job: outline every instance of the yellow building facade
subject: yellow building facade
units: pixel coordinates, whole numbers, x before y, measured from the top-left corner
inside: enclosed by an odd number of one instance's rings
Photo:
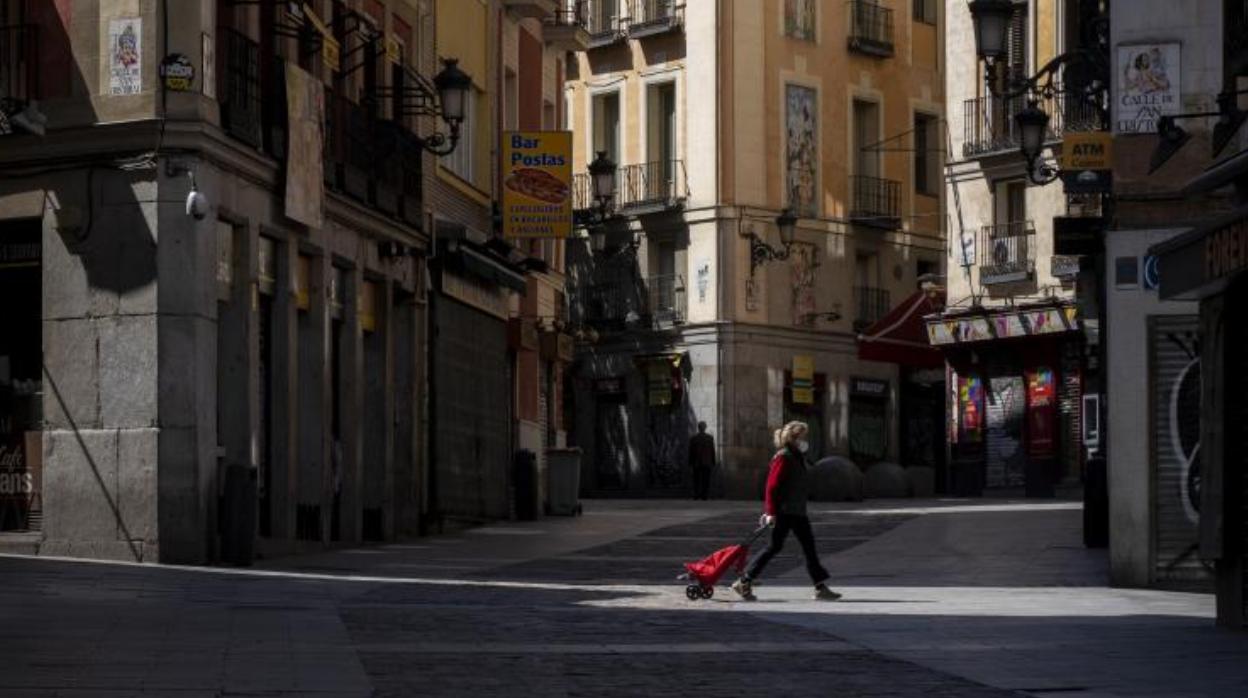
[[[935,468],[943,450],[937,416],[913,417],[905,403],[910,392],[940,403],[942,372],[923,372],[858,358],[858,336],[940,274],[944,249],[942,3],[719,0],[712,2],[605,2],[583,3],[591,48],[577,54],[566,92],[579,169],[602,150],[621,167],[605,249],[576,248],[568,252],[574,320],[597,329],[597,341],[580,349],[576,440],[586,451],[585,482],[591,492],[678,490],[686,486],[685,443],[699,420],[709,423],[723,466],[717,486],[730,495],[752,495],[771,449],[770,431],[791,418],[811,423],[813,456],[848,456],[863,466],[886,460]],[[797,216],[794,242],[783,244],[775,222],[785,209]],[[673,365],[670,389],[656,391],[659,360]],[[917,430],[930,437],[915,449],[903,449],[904,434]],[[795,381],[813,383],[813,400],[794,400]],[[591,208],[588,180],[583,181],[581,206]],[[810,359],[814,376],[793,375]]]

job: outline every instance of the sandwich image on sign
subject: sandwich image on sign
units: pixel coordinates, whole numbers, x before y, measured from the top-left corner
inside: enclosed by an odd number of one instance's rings
[[[505,181],[505,186],[512,191],[545,203],[554,204],[562,204],[569,197],[569,188],[566,183],[555,176],[545,171],[532,168],[521,168],[514,171]]]

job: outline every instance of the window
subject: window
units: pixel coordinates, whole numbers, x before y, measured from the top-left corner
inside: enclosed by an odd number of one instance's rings
[[[785,35],[792,38],[809,41],[816,41],[816,0],[784,0],[785,14]]]
[[[647,90],[647,153],[646,158],[648,165],[647,179],[652,180],[653,191],[647,194],[670,196],[673,191],[670,185],[674,182],[677,156],[676,145],[676,103],[674,82],[666,82],[649,86]]]
[[[913,16],[913,20],[933,25],[937,24],[938,0],[912,0]]]
[[[938,121],[937,117],[916,112],[914,126],[914,185],[916,193],[931,196],[939,196],[940,172],[940,141],[937,127]]]
[[[475,114],[479,97],[478,91],[473,87],[466,97],[464,105],[464,118],[460,128],[460,139],[457,146],[451,154],[444,157],[441,163],[445,168],[467,182],[475,185],[476,181],[475,174],[475,132],[477,127]]]
[[[608,157],[617,164],[622,164],[620,158],[621,153],[620,140],[620,97],[618,92],[612,92],[593,96],[592,110],[593,126],[593,152],[606,152]]]
[[[868,177],[880,177],[879,126],[879,106],[874,102],[855,99],[853,103],[854,137],[853,147],[854,167],[853,174]]]
[[[1022,180],[1011,180],[997,185],[995,192],[995,222],[999,227],[1008,224],[1021,226],[1027,219],[1026,202],[1026,182]]]

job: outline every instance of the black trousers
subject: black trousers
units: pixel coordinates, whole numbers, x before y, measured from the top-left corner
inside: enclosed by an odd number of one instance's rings
[[[706,466],[692,465],[693,481],[693,493],[695,499],[709,499],[709,494],[711,474],[711,467]]]
[[[746,579],[752,580],[758,577],[772,558],[780,552],[790,531],[797,539],[805,556],[806,568],[813,583],[818,584],[825,582],[830,575],[820,563],[809,518],[805,516],[780,514],[776,518],[769,545],[752,560],[746,572]]]

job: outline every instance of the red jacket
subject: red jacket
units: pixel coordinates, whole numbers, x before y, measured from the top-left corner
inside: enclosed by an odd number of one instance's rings
[[[788,514],[802,516],[806,515],[807,486],[806,479],[806,468],[801,455],[789,447],[785,447],[776,453],[772,458],[765,490],[764,512],[769,515]]]

